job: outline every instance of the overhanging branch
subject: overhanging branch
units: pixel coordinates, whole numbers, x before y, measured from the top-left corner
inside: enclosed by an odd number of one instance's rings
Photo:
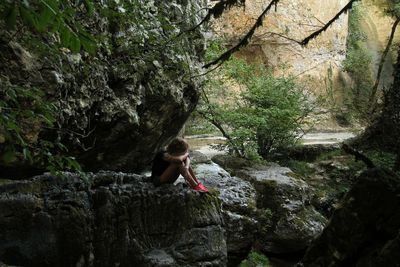
[[[350,0],[346,6],[338,13],[326,24],[320,29],[314,32],[303,40],[303,41],[300,42],[301,45],[306,46],[309,42],[311,40],[315,38],[330,27],[332,23],[336,21],[341,15],[351,9],[354,2],[359,1],[357,0]]]
[[[232,54],[238,51],[242,47],[247,45],[248,44],[256,29],[261,26],[264,18],[270,9],[275,5],[277,5],[280,0],[272,0],[265,10],[262,13],[257,19],[255,23],[245,36],[241,39],[239,43],[230,49],[225,52],[216,59],[213,61],[203,66],[203,68],[208,68],[221,62],[228,60]]]

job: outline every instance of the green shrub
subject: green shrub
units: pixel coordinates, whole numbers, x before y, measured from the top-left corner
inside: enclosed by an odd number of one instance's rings
[[[307,177],[312,175],[315,173],[315,169],[309,166],[307,162],[295,160],[288,160],[285,165],[290,168],[293,172],[303,177]]]
[[[267,257],[255,251],[251,251],[247,258],[248,259],[243,260],[239,266],[242,267],[269,267],[271,266],[269,261]]]
[[[297,132],[300,131],[302,120],[308,113],[310,109],[303,91],[299,89],[293,77],[276,77],[264,66],[259,66],[248,64],[243,60],[234,58],[224,64],[218,73],[212,73],[209,78],[197,112],[218,128],[227,139],[227,148],[235,155],[253,159],[260,157],[267,158],[271,151],[293,145],[297,140]]]
[[[367,46],[367,35],[362,29],[360,21],[363,16],[363,11],[359,5],[355,5],[353,9],[350,11],[349,22],[349,35],[347,45],[347,51],[346,58],[343,62],[343,67],[345,71],[349,73],[355,83],[348,91],[345,102],[348,102],[348,109],[353,111],[356,116],[360,118],[366,118],[369,105],[374,103],[369,103],[369,97],[374,83],[372,69],[372,55]]]

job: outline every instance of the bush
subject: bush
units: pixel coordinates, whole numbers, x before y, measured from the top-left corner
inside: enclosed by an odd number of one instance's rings
[[[267,257],[254,251],[251,251],[246,260],[245,260],[238,266],[241,267],[267,267],[271,266],[269,261]]]
[[[297,139],[297,134],[301,129],[302,120],[310,110],[304,94],[298,87],[293,77],[276,77],[264,66],[256,66],[239,59],[232,59],[226,63],[220,71],[209,76],[198,112],[220,130],[227,139],[228,150],[237,155],[248,158],[268,157],[271,151],[294,144]]]

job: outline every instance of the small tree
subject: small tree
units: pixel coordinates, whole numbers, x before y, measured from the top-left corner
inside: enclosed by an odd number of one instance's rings
[[[233,59],[225,63],[220,72],[211,74],[203,93],[201,104],[197,112],[218,128],[227,139],[227,147],[232,153],[242,157],[252,158],[261,156],[266,159],[271,151],[294,144],[301,129],[302,120],[310,110],[304,94],[297,86],[293,77],[274,77],[270,71],[264,66],[256,66],[239,59]]]

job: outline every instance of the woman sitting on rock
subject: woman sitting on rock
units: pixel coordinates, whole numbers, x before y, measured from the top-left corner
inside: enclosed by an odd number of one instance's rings
[[[152,172],[151,178],[154,185],[157,186],[168,183],[173,184],[178,178],[181,174],[189,184],[191,188],[197,191],[204,192],[208,192],[208,189],[201,183],[197,179],[191,167],[190,166],[189,147],[188,143],[182,138],[176,138],[171,141],[166,150],[163,150],[157,153],[153,161]]]

